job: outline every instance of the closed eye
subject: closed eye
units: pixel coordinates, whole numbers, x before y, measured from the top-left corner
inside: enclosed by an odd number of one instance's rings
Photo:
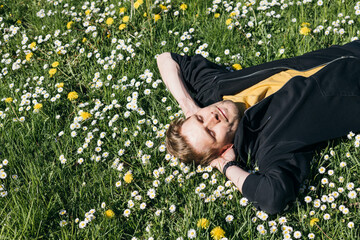
[[[207,132],[211,137],[212,138],[216,141],[216,136],[215,132],[207,128],[206,129]],[[201,123],[203,123],[203,117],[200,115],[196,115],[196,119]]]
[[[211,130],[208,129],[208,133],[216,140],[215,136],[216,138],[216,136],[215,132]]]

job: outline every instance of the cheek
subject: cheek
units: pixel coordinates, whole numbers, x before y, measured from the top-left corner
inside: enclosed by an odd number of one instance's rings
[[[230,132],[229,133],[229,128],[225,126],[222,126],[218,128],[216,134],[217,132],[217,140],[220,141],[225,141],[229,138]]]

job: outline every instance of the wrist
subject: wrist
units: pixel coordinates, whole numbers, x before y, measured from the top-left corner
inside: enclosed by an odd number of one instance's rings
[[[227,163],[223,166],[222,171],[222,172],[226,177],[226,172],[228,169],[229,168],[233,166],[241,167],[240,162],[239,162],[235,160],[231,161],[225,162]]]
[[[218,169],[219,171],[223,173],[224,167],[225,167],[227,163],[231,162],[233,160],[228,160],[223,158],[224,160],[220,162],[220,169]]]

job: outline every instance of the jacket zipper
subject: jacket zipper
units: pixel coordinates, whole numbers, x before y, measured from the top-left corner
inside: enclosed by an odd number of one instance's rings
[[[265,72],[272,70],[280,69],[291,70],[295,70],[301,72],[308,71],[323,65],[325,65],[325,66],[341,59],[348,58],[353,58],[358,59],[357,57],[351,56],[342,56],[328,62],[318,65],[315,66],[311,68],[303,70],[298,70],[294,68],[286,67],[277,67],[265,69],[243,76],[230,79],[228,79],[220,80],[219,83],[226,81],[232,81],[253,76],[264,73]]]

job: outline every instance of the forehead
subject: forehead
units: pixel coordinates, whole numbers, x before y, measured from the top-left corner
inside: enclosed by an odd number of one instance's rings
[[[204,127],[197,119],[195,115],[193,115],[187,119],[183,124],[181,129],[181,133],[187,140],[192,147],[196,150],[202,152],[204,148],[205,149],[208,148],[213,144],[213,140]]]

